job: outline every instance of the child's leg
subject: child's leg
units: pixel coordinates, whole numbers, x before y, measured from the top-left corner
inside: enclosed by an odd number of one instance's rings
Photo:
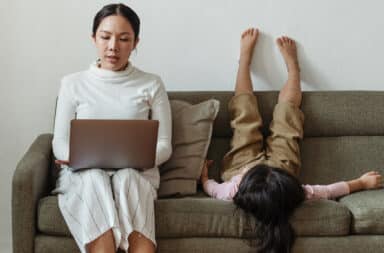
[[[272,166],[279,167],[287,170],[293,174],[297,175],[301,166],[300,152],[299,145],[299,141],[303,136],[303,128],[304,116],[299,107],[301,103],[302,95],[300,84],[300,71],[297,56],[297,51],[295,43],[293,40],[287,37],[282,37],[277,40],[277,44],[286,63],[288,72],[288,79],[284,86],[279,93],[278,103],[275,108],[273,115],[273,119],[270,126],[271,135],[267,139],[267,146],[266,150],[268,159]]]
[[[235,95],[229,103],[229,111],[231,119],[231,126],[233,130],[233,136],[231,142],[231,149],[223,158],[222,178],[224,181],[228,180],[234,175],[238,174],[238,169],[255,159],[262,153],[263,145],[263,137],[260,131],[260,127],[262,126],[262,120],[259,113],[256,97],[253,94],[253,90],[250,72],[250,67],[253,51],[258,35],[258,31],[255,29],[248,29],[242,34],[241,41],[241,49],[239,65],[236,82]]]
[[[235,94],[236,95],[243,93],[249,93],[253,94],[253,87],[250,74],[250,67],[252,59],[253,53],[254,48],[257,41],[258,36],[259,32],[257,29],[250,28],[243,32],[240,43],[240,53],[239,66],[236,79]]]
[[[279,94],[279,99],[278,97],[279,102],[289,102],[293,104],[298,107],[300,106],[302,98],[301,86],[300,81],[300,70],[297,55],[297,50],[295,41],[287,37],[283,36],[283,37],[277,39],[277,44],[283,57],[287,67],[288,74],[288,78],[285,84],[281,90]]]

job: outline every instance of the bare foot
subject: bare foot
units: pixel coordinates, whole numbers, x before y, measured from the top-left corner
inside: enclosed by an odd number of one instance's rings
[[[251,63],[254,48],[259,34],[259,30],[256,28],[249,28],[243,32],[241,36],[240,47],[240,63],[247,64],[245,65],[250,65]]]
[[[276,40],[276,42],[286,64],[288,72],[298,72],[300,71],[298,61],[296,44],[294,40],[288,37],[284,36],[282,36]]]

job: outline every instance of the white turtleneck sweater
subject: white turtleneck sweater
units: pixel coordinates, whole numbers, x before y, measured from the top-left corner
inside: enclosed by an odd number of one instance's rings
[[[172,151],[171,142],[172,127],[170,106],[167,94],[161,79],[155,75],[141,71],[130,64],[124,71],[112,71],[99,68],[94,62],[88,70],[72,74],[65,76],[62,80],[57,103],[53,141],[52,141],[54,156],[60,160],[68,160],[69,156],[69,141],[70,121],[75,118],[80,119],[148,119],[150,108],[152,112],[151,118],[155,120],[159,120],[159,127],[156,158],[156,168],[148,170],[144,173],[157,189],[158,188],[159,178],[157,166],[166,161],[170,156]]]

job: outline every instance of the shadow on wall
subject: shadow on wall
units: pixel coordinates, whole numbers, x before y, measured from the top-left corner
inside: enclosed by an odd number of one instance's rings
[[[275,45],[273,37],[264,33],[259,36],[257,44],[253,56],[253,63],[251,67],[252,74],[258,78],[260,82],[265,84],[269,90],[280,90],[284,77],[279,74],[280,70],[279,65],[279,61],[275,52]],[[255,88],[257,89],[257,84],[255,84]]]
[[[281,65],[283,60],[278,58],[283,56],[281,56],[277,48],[275,38],[268,34],[263,33],[258,39],[253,56],[251,70],[252,75],[260,82],[264,84],[268,87],[268,90],[280,90],[286,80],[286,69],[285,65]],[[307,90],[328,90],[332,87],[326,84],[329,84],[324,75],[312,64],[311,60],[307,57],[304,46],[297,42],[298,54],[301,71],[301,78],[303,87]],[[256,91],[258,85],[254,84]]]
[[[313,63],[313,61],[307,57],[307,55],[305,51],[305,46],[303,46],[299,43],[297,43],[299,55],[299,60],[301,71],[301,78],[302,82],[304,82],[307,88],[311,90],[332,90],[332,87],[324,74]]]

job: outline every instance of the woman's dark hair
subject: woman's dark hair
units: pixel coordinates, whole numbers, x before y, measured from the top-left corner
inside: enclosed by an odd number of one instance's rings
[[[117,4],[112,4],[106,5],[95,15],[93,23],[92,32],[93,36],[95,36],[98,27],[104,18],[105,18],[112,15],[119,15],[125,18],[131,25],[133,29],[135,36],[135,41],[138,39],[140,27],[140,20],[136,12],[129,7],[121,3]]]
[[[237,194],[233,198],[235,205],[256,218],[257,228],[256,232],[258,244],[258,252],[265,253],[286,253],[290,252],[296,236],[293,229],[288,221],[293,212],[305,199],[305,194],[301,184],[293,175],[282,169],[270,167],[266,165],[261,164],[255,166],[246,173],[241,180]]]

